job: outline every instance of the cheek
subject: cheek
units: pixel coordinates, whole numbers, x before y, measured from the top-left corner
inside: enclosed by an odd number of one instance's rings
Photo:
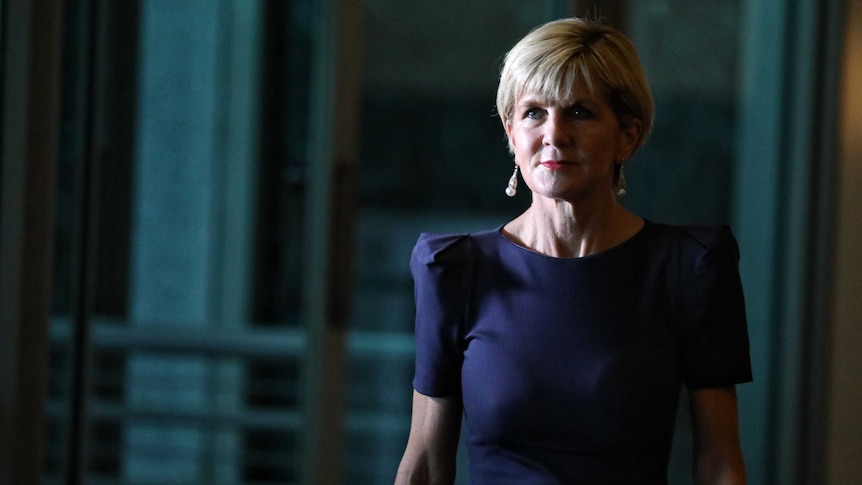
[[[580,147],[584,152],[589,153],[591,157],[602,159],[610,157],[618,151],[617,139],[615,137],[602,134],[590,137],[584,137],[581,141]]]
[[[508,140],[510,148],[514,150],[516,150],[519,145],[518,137],[518,133],[511,129],[508,133]]]
[[[509,144],[515,154],[516,153],[529,154],[534,148],[534,137],[524,130],[513,130],[509,136]]]

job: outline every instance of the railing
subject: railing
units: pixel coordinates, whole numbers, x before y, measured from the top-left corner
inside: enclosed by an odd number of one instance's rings
[[[159,463],[201,483],[262,484],[295,484],[297,456],[302,439],[303,417],[300,405],[302,392],[298,372],[308,346],[306,333],[298,326],[213,330],[198,326],[127,325],[121,320],[97,319],[89,332],[92,357],[87,405],[88,435],[88,483],[140,484],[129,463]],[[348,332],[346,342],[349,358],[347,403],[344,422],[347,444],[344,454],[346,483],[363,483],[391,473],[398,453],[409,426],[410,377],[413,369],[414,344],[412,335],[365,331]],[[66,418],[66,401],[72,390],[64,386],[64,370],[53,366],[48,412],[49,422],[60,423]],[[55,357],[61,358],[71,333],[70,321],[60,318],[53,320],[51,336]],[[49,463],[61,463],[64,452],[62,440],[49,436]],[[144,361],[144,372],[130,371]],[[48,469],[47,483],[57,482]],[[349,477],[367,477],[357,482]],[[141,438],[149,433],[156,438]]]

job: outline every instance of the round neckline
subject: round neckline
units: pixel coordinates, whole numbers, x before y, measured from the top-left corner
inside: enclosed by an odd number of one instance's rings
[[[564,257],[559,257],[548,255],[520,245],[510,239],[502,232],[506,224],[500,225],[495,232],[507,245],[517,249],[526,254],[537,256],[546,259],[554,261],[584,261],[604,256],[622,249],[632,244],[642,237],[642,234],[646,233],[647,228],[653,224],[649,219],[641,218],[644,222],[643,226],[629,238],[614,246],[599,252],[584,256]]]

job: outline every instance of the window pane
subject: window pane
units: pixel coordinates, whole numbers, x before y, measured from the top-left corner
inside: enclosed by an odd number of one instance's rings
[[[738,1],[724,2],[720,5],[705,1],[686,2],[683,9],[678,2],[664,1],[654,2],[627,2],[625,29],[637,47],[649,79],[656,107],[656,120],[653,132],[643,149],[625,169],[629,188],[625,202],[643,216],[659,221],[682,223],[729,223],[732,190],[731,179],[735,146],[736,101],[741,7]]]
[[[78,389],[85,405],[83,474],[86,483],[296,483],[299,475],[302,423],[300,377],[305,339],[302,302],[303,244],[307,118],[294,115],[309,111],[308,99],[311,1],[271,2],[241,0],[175,2],[171,0],[141,0],[137,2],[91,2],[69,2],[65,115],[61,170],[55,303],[52,326],[52,386],[49,400],[48,481],[63,484],[73,442],[63,439],[72,430],[70,373],[78,356],[83,359],[86,387]],[[75,346],[75,332],[82,323],[88,330],[85,348]],[[84,58],[90,42],[95,46],[92,59]]]

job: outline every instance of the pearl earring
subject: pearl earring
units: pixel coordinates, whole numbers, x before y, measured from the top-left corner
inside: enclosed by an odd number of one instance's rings
[[[513,173],[508,182],[508,184],[505,190],[505,194],[510,197],[516,196],[518,181],[517,177],[518,171],[518,167],[516,163],[515,165]]]
[[[625,196],[627,192],[626,190],[627,184],[624,175],[624,164],[621,162],[619,165],[619,172],[617,184],[617,196],[621,197]]]

